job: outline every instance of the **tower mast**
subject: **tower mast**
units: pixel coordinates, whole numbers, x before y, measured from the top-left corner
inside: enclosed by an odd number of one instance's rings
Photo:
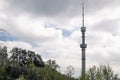
[[[81,50],[82,54],[82,72],[81,72],[84,80],[85,80],[85,75],[84,77],[86,70],[86,60],[85,62],[86,58],[85,51],[87,47],[87,44],[85,42],[85,37],[86,27],[84,25],[84,3],[82,3],[82,25],[81,29],[82,37],[82,43],[80,45]]]

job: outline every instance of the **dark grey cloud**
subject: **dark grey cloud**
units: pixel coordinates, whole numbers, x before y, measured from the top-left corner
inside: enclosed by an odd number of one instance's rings
[[[119,63],[120,59],[120,55],[115,53],[115,52],[111,54],[113,55],[111,55],[109,60],[111,60],[111,64],[112,62],[115,66],[116,63],[116,65],[120,65],[120,61]]]
[[[115,1],[111,0],[85,0],[85,6],[88,12],[95,11],[99,10],[105,7],[114,6],[120,5],[119,4],[120,0],[113,0]]]
[[[9,6],[15,10],[20,9],[18,10],[22,10],[26,12],[32,13],[36,15],[42,15],[49,16],[50,14],[50,16],[54,15],[59,14],[68,8],[71,0],[8,0],[8,1],[10,5]]]
[[[44,16],[42,15],[47,16],[58,16],[59,14],[68,16],[72,16],[79,15],[81,12],[81,4],[82,0],[6,0],[8,3],[10,8],[12,8],[9,10],[18,10],[23,11],[34,14],[35,15],[39,15],[42,16],[40,15]],[[100,10],[102,8],[111,5],[109,6],[113,5],[117,5],[120,1],[118,0],[83,0],[85,3],[86,11],[89,12],[95,12],[96,10]]]
[[[118,32],[119,28],[119,24],[118,26],[119,20],[103,20],[103,21],[93,26],[92,29],[95,31],[101,31],[113,33],[113,34]]]

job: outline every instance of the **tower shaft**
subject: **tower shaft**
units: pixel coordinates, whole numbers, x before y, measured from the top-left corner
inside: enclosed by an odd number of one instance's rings
[[[87,44],[85,44],[85,37],[86,27],[84,25],[84,3],[82,3],[82,25],[81,29],[82,35],[82,43],[80,45],[82,53],[82,73],[81,71],[82,75],[83,76],[84,76],[86,71],[86,56],[85,51],[87,47]],[[82,78],[85,79],[85,77]]]

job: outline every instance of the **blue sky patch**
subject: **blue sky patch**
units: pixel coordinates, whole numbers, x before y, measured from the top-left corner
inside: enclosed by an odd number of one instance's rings
[[[66,37],[70,36],[72,32],[67,30],[62,30],[62,34],[65,38]]]

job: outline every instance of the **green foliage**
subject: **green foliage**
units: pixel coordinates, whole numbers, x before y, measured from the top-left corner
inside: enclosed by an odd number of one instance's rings
[[[19,80],[25,80],[24,77],[23,73],[21,76],[20,74]]]
[[[36,54],[34,53],[36,52],[31,51],[27,50],[29,51],[19,48],[13,48],[10,53],[11,53],[11,55],[8,59],[7,55],[8,53],[7,54],[7,49],[6,48],[0,49],[0,51],[2,55],[2,56],[0,56],[1,57],[2,57],[2,60],[1,59],[2,63],[0,63],[0,80],[17,80],[15,79],[24,80],[76,80],[73,78],[67,78],[67,76],[62,74],[56,70],[61,67],[57,64],[55,60],[48,60],[46,63],[46,65],[43,61],[40,55]]]
[[[100,66],[98,67],[94,66],[88,70],[84,76],[85,76],[85,80],[120,80],[117,75],[113,73],[112,69],[109,65],[107,66]],[[83,80],[83,76],[80,76],[80,80]]]
[[[60,66],[55,62],[57,61],[53,60],[49,59],[46,64],[46,66],[54,70],[57,70],[55,69],[60,68]]]
[[[0,49],[0,80],[17,80],[15,79],[24,80],[79,80],[72,77],[72,76],[74,73],[74,67],[72,66],[68,66],[67,68],[66,75],[64,75],[57,71],[60,67],[56,62],[55,60],[51,60],[51,59],[46,62],[46,63],[42,60],[41,56],[32,51],[28,50],[26,50],[18,48],[13,48],[10,53],[11,53],[11,55],[8,59],[8,53],[6,47],[4,47]],[[83,77],[85,77],[85,80],[120,80],[117,74],[114,74],[114,73],[109,65],[107,66],[102,66],[98,67],[94,66],[87,71],[85,75],[80,76],[80,80],[84,80]]]

